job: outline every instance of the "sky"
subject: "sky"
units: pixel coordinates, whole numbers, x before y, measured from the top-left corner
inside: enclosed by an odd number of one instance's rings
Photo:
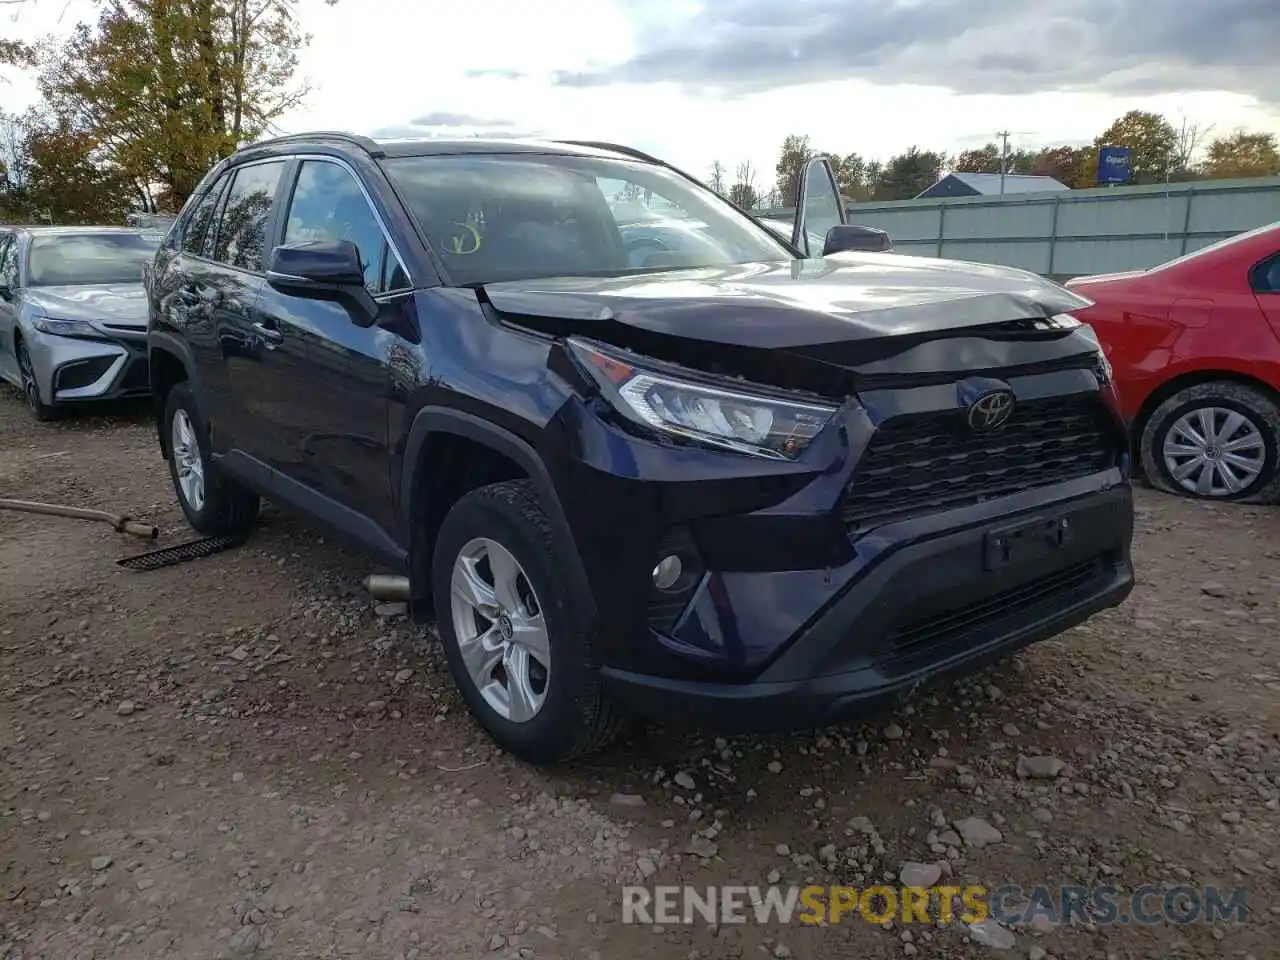
[[[1177,125],[1184,117],[1222,135],[1240,127],[1280,134],[1280,23],[1272,0],[1043,0],[1023,5],[993,0],[528,0],[467,0],[452,6],[430,0],[298,0],[303,27],[312,37],[299,71],[313,88],[302,106],[280,120],[281,130],[338,129],[383,136],[526,135],[614,141],[649,151],[703,178],[717,159],[731,172],[743,161],[753,164],[758,187],[769,188],[780,145],[786,134],[808,134],[817,149],[884,159],[913,145],[954,153],[992,141],[997,130],[1009,130],[1011,149],[1091,142],[1115,117],[1132,108],[1162,111]],[[25,39],[68,31],[79,19],[93,19],[93,0],[31,0],[18,7],[0,6],[0,36]],[[9,69],[0,88],[0,105],[14,110],[35,99],[34,83]]]

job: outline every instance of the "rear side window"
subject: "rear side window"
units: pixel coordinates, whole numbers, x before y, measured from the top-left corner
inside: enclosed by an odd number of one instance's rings
[[[255,272],[261,272],[267,226],[276,189],[285,165],[284,161],[274,161],[240,168],[236,170],[221,211],[214,248],[214,260]]]
[[[183,237],[182,248],[184,252],[197,255],[205,254],[208,248],[206,241],[210,238],[212,226],[218,202],[229,178],[225,173],[206,193],[197,205],[188,221]]]
[[[1261,293],[1280,293],[1280,252],[1270,258],[1258,264],[1252,272],[1252,285],[1255,291]]]
[[[404,272],[389,249],[385,235],[360,187],[350,172],[340,165],[326,161],[308,160],[301,163],[284,232],[284,243],[345,240],[354,243],[360,253],[366,287],[372,294],[397,288],[384,284],[383,275],[385,262],[388,282],[398,281],[399,288],[406,286]]]

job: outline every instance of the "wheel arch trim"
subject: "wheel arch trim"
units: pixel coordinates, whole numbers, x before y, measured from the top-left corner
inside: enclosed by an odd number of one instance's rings
[[[580,613],[585,624],[596,623],[597,615],[594,594],[555,485],[545,464],[533,446],[514,433],[472,414],[449,407],[429,406],[421,409],[414,416],[405,444],[399,484],[399,519],[409,544],[413,542],[413,499],[419,469],[430,469],[429,465],[420,464],[422,450],[430,437],[437,434],[451,434],[486,446],[517,464],[528,476],[546,513],[574,590],[585,601]]]

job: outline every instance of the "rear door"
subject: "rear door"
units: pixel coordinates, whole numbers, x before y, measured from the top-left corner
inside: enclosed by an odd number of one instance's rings
[[[288,405],[306,401],[297,391],[305,379],[294,353],[282,349],[282,339],[258,310],[264,285],[265,261],[274,233],[277,198],[291,160],[279,158],[234,167],[217,216],[206,292],[200,296],[201,310],[209,316],[225,368],[228,396],[226,407],[226,438],[214,448],[220,452],[235,450],[257,461],[259,483],[269,483],[269,475],[259,468],[284,469],[288,458],[288,446],[280,436],[281,424],[288,420]]]
[[[350,513],[339,524],[360,524],[355,514],[369,519],[384,530],[392,525],[387,416],[390,384],[389,359],[399,336],[382,325],[358,326],[345,306],[333,301],[299,297],[276,290],[268,283],[261,296],[262,321],[274,327],[283,341],[276,354],[287,358],[288,368],[275,371],[293,385],[306,402],[281,404],[276,425],[287,450],[289,477],[329,500],[328,507]],[[335,157],[310,156],[299,158],[291,190],[285,190],[279,240],[284,244],[344,240],[355,243],[364,266],[365,286],[386,314],[397,311],[411,285],[372,201],[349,166]],[[295,374],[294,363],[306,372]]]

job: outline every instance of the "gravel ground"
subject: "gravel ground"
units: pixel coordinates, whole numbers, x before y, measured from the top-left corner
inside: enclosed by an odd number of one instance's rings
[[[250,544],[217,557],[148,573],[129,573],[113,561],[143,548],[102,526],[0,512],[0,958],[178,957],[543,958],[929,957],[1134,958],[1280,957],[1280,512],[1204,506],[1139,490],[1138,588],[1125,606],[968,680],[926,690],[893,715],[800,737],[719,739],[706,732],[654,727],[580,764],[546,773],[499,755],[467,719],[430,633],[371,603],[357,586],[369,565],[290,518],[269,511]],[[1251,913],[1243,922],[1210,924],[916,925],[623,925],[620,888],[625,883],[868,884],[897,878],[906,863],[955,883],[1246,886]],[[125,407],[42,426],[31,422],[15,396],[0,394],[0,495],[124,510],[160,523],[167,543],[187,538],[144,407]]]

